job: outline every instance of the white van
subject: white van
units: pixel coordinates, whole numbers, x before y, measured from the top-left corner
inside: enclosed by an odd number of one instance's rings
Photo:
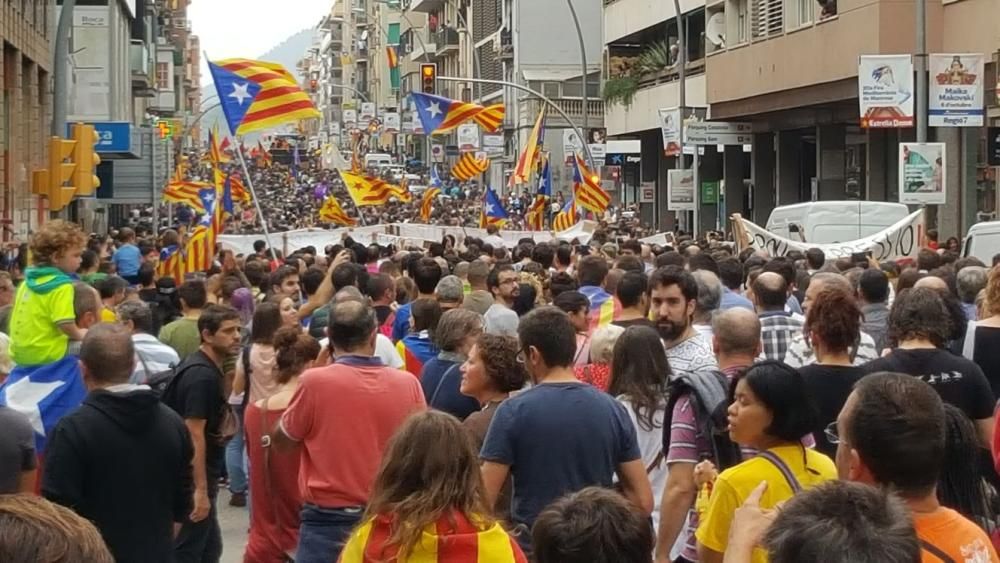
[[[976,257],[988,265],[992,264],[993,256],[1000,253],[1000,221],[991,221],[974,224],[970,227],[964,241],[962,252],[962,256],[967,256]]]
[[[875,234],[891,226],[909,215],[908,206],[899,203],[864,201],[816,201],[777,207],[772,211],[765,228],[769,232],[792,240],[820,244],[847,242]]]
[[[391,155],[384,153],[370,153],[364,156],[364,165],[366,169],[372,168],[376,168],[380,169],[392,165],[393,161]]]

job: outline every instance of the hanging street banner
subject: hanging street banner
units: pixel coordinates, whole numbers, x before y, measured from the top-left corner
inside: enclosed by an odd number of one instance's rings
[[[793,240],[776,235],[737,214],[730,217],[738,249],[750,248],[763,251],[772,257],[784,256],[793,251],[804,252],[811,248],[820,248],[828,259],[848,258],[855,253],[869,253],[874,260],[878,261],[904,259],[915,259],[921,247],[920,243],[924,235],[924,210],[920,209],[895,224],[875,234],[856,240],[837,243],[820,244]]]
[[[680,122],[680,117],[681,113],[679,108],[658,109],[665,156],[675,156],[679,155],[681,151]]]
[[[372,120],[376,118],[376,105],[371,102],[362,102],[360,105],[359,119],[362,126],[367,127]]]
[[[899,183],[898,190],[900,204],[937,205],[944,204],[946,200],[946,143],[899,143],[899,169],[898,173]]]
[[[914,105],[913,68],[911,55],[864,55],[860,57],[858,79],[861,122],[861,128],[906,128],[914,126]]]
[[[344,128],[348,130],[355,129],[357,126],[357,110],[351,109],[344,109],[343,112],[343,116]]]
[[[695,207],[694,170],[668,170],[667,173],[667,207],[668,211],[693,211]]]
[[[479,126],[474,123],[465,123],[458,126],[456,134],[458,147],[460,152],[473,152],[480,150],[480,135]]]
[[[985,58],[983,54],[930,54],[929,59],[929,94],[928,125],[936,127],[980,127],[984,125],[984,90],[983,81]]]
[[[400,114],[395,112],[387,113],[383,116],[384,122],[383,121],[384,132],[389,133],[399,133],[401,127]]]
[[[502,156],[504,154],[505,144],[504,134],[492,134],[484,133],[482,136],[482,140],[483,148],[490,157]]]

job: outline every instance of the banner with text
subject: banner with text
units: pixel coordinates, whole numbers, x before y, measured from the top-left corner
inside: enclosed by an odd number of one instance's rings
[[[861,121],[861,128],[902,128],[914,126],[914,106],[913,67],[911,55],[864,55],[860,57],[858,78]]]
[[[930,54],[929,59],[930,79],[928,124],[933,127],[981,127],[984,123],[984,92],[983,79],[985,58],[983,54]]]
[[[855,253],[871,253],[872,258],[878,261],[908,258],[915,259],[924,233],[924,210],[918,210],[891,226],[873,235],[860,239],[838,243],[820,244],[791,240],[772,233],[737,214],[731,218],[738,243],[741,249],[746,247],[765,251],[770,257],[783,256],[792,251],[804,252],[811,248],[820,248],[828,259],[848,258]]]

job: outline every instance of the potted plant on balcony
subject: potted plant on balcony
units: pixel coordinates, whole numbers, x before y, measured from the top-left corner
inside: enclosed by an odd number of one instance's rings
[[[602,96],[605,102],[612,105],[621,104],[626,108],[630,107],[635,94],[639,88],[641,80],[649,75],[659,73],[672,65],[676,57],[676,45],[668,46],[666,41],[659,41],[649,46],[636,57],[609,57],[609,76],[606,80],[603,87]]]

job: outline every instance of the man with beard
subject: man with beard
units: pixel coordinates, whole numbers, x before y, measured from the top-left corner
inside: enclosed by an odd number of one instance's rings
[[[698,286],[692,274],[678,266],[665,266],[654,271],[649,280],[650,303],[657,329],[665,347],[668,360],[674,374],[714,369],[718,366],[709,339],[697,331],[693,325],[693,318],[698,296]]]
[[[518,275],[510,264],[496,266],[490,273],[487,279],[487,286],[494,298],[494,303],[487,310],[484,316],[484,332],[495,335],[517,337],[519,319],[512,307],[519,294]]]

